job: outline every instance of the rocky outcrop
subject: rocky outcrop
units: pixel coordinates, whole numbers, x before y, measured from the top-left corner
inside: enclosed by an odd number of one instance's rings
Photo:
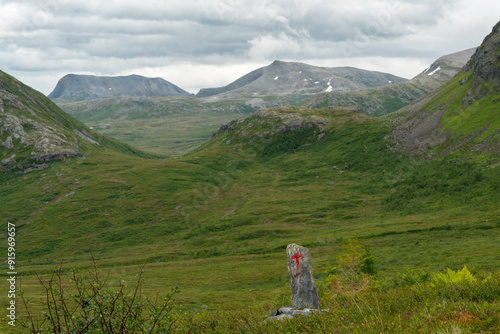
[[[221,126],[219,130],[212,135],[212,139],[226,133],[232,132],[238,138],[247,137],[251,135],[259,138],[263,138],[270,135],[276,135],[282,132],[291,131],[310,128],[314,126],[322,130],[330,124],[331,120],[325,117],[318,116],[308,112],[303,108],[283,107],[261,110],[249,116],[234,120],[227,124]],[[353,109],[349,111],[355,112]],[[318,137],[322,134],[318,133]]]
[[[472,76],[472,83],[467,93],[462,102],[465,107],[471,104],[475,101],[498,90],[500,86],[500,21],[493,28],[491,33],[486,37],[481,45],[476,51],[469,61],[462,70],[462,73],[466,73]],[[468,77],[462,79],[462,83],[466,82]]]

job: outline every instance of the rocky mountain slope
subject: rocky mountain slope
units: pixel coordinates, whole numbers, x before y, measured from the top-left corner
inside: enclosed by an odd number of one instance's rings
[[[224,87],[216,88],[205,88],[200,90],[196,97],[204,97],[229,93],[249,96],[263,94],[263,95],[284,94],[316,94],[322,92],[338,91],[342,92],[362,89],[370,87],[380,86],[408,81],[406,79],[385,73],[370,71],[349,67],[326,68],[313,66],[301,63],[291,62],[285,62],[276,60],[268,66],[257,69]]]
[[[441,156],[456,151],[479,152],[488,152],[496,154],[500,153],[500,21],[493,29],[458,75],[441,87],[422,99],[402,109],[389,117],[396,125],[392,135],[398,149],[408,153],[416,154],[437,155]]]
[[[0,71],[0,143],[1,171],[18,171],[26,173],[34,170],[47,168],[51,161],[64,159],[77,156],[82,156],[85,151],[92,147],[112,147],[118,150],[131,152],[139,154],[139,152],[89,129],[84,125],[67,114],[58,107],[42,94],[23,84],[6,73]]]
[[[54,90],[47,97],[58,103],[99,99],[120,96],[146,97],[153,96],[187,96],[189,93],[175,85],[161,78],[148,78],[137,75],[110,77],[68,74],[59,80]]]
[[[441,57],[432,63],[429,67],[409,81],[392,85],[377,87],[349,92],[333,92],[317,94],[308,101],[305,105],[311,108],[324,108],[330,106],[344,106],[355,107],[363,113],[373,116],[379,116],[390,113],[399,109],[424,96],[441,85],[449,80],[460,71],[470,58],[476,49],[473,48]]]

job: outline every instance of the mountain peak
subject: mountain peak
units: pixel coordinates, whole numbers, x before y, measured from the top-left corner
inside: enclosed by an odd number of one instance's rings
[[[286,64],[286,62],[279,60],[274,60],[272,64],[269,66],[281,66],[285,64]]]

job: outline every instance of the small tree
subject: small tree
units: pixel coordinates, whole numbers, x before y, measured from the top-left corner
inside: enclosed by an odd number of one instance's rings
[[[365,247],[364,252],[361,253],[362,246],[360,245],[355,237],[351,237],[342,247],[344,251],[337,256],[338,267],[336,268],[338,273],[337,275],[331,275],[327,279],[331,289],[336,293],[343,293],[346,291],[350,293],[355,293],[368,287],[376,274],[376,269],[374,259],[368,247]]]

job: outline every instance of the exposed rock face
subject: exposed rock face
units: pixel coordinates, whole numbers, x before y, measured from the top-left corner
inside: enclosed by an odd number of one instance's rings
[[[31,119],[20,118],[11,114],[0,115],[0,133],[7,132],[9,135],[3,146],[10,149],[14,148],[12,137],[18,140],[23,147],[33,146],[33,150],[31,154],[32,159],[36,161],[47,161],[69,157],[78,155],[79,150],[77,144],[68,142],[64,135],[60,133],[55,129],[49,126],[37,122]],[[32,131],[25,131],[25,127],[30,128]]]
[[[90,100],[120,96],[144,97],[161,96],[166,96],[189,95],[189,93],[175,85],[161,78],[148,78],[137,75],[113,77],[105,77],[97,76],[68,74],[59,80],[54,90],[47,96],[58,103]]]
[[[12,136],[8,136],[4,142],[3,141],[2,146],[8,149],[12,149],[14,146],[12,140]]]
[[[288,269],[291,281],[291,294],[292,308],[312,308],[316,309],[319,308],[319,298],[313,275],[311,261],[311,255],[309,249],[295,244],[291,244],[287,246]]]
[[[500,21],[493,28],[491,33],[486,37],[481,45],[469,61],[464,67],[462,71],[464,73],[471,71],[473,76],[473,82],[463,101],[463,105],[467,106],[471,104],[476,100],[494,92],[494,90],[500,86]],[[487,83],[489,87],[484,86]]]

